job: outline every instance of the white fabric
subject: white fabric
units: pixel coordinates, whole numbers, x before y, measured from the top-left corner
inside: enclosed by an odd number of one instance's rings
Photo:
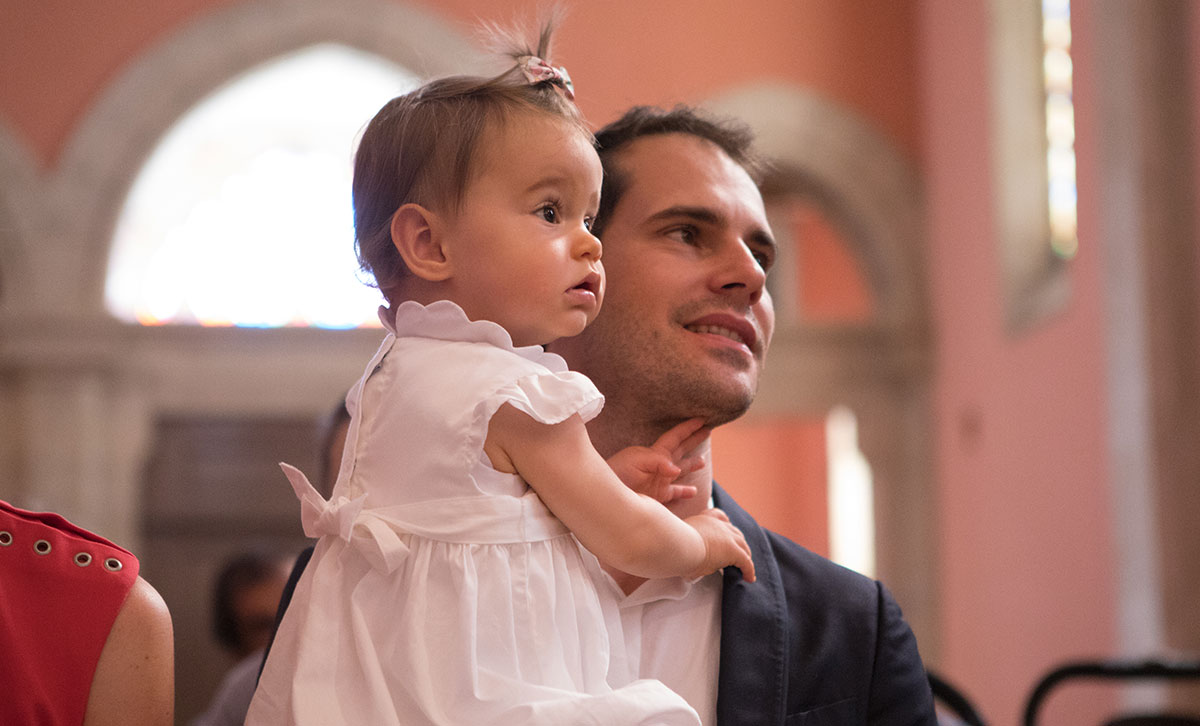
[[[397,308],[394,326],[347,400],[352,417],[340,471],[330,502],[324,502],[297,469],[284,468],[301,501],[306,534],[321,537],[283,620],[247,718],[247,724],[597,724],[699,724],[695,711],[661,683],[609,672],[610,632],[619,640],[621,627],[612,594],[594,586],[575,539],[519,477],[492,470],[482,450],[490,416],[508,402],[541,422],[556,423],[578,413],[586,420],[598,413],[603,399],[585,376],[567,370],[563,360],[536,347],[514,348],[506,331],[491,322],[469,322],[459,307],[446,301],[425,307],[408,301]]]
[[[690,591],[679,596],[652,592],[661,581],[649,581],[619,604],[627,641],[637,636],[639,670],[636,677],[656,679],[680,695],[697,711],[704,726],[715,726],[720,653],[722,574],[717,571],[692,584]]]
[[[697,712],[703,726],[715,726],[720,654],[722,574],[719,570],[690,583],[682,578],[670,578],[646,581],[627,597],[610,576],[603,571],[595,557],[581,547],[587,566],[600,587],[608,591],[616,602],[623,633],[623,643],[613,645],[610,672],[618,672],[628,679],[646,678],[658,680],[685,699]]]

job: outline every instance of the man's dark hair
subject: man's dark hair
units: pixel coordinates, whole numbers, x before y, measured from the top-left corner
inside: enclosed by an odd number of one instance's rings
[[[730,119],[713,117],[693,107],[679,105],[669,110],[645,106],[634,106],[618,119],[601,128],[595,135],[597,147],[604,171],[600,206],[592,232],[601,239],[608,219],[628,187],[628,178],[615,161],[623,147],[645,136],[675,133],[688,134],[708,141],[716,145],[749,174],[756,184],[761,184],[765,163],[753,151],[753,134],[746,124]]]

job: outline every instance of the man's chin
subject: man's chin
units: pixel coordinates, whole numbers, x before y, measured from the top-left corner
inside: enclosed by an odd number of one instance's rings
[[[716,411],[706,417],[707,424],[706,425],[713,428],[727,424],[743,416],[749,408],[749,402],[744,405],[726,407]]]
[[[690,415],[705,418],[707,426],[714,427],[723,425],[743,416],[753,402],[757,387],[731,386],[727,384],[710,386],[703,390],[698,391],[692,400],[694,412]]]

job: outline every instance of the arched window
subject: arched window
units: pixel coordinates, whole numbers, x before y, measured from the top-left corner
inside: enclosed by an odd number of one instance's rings
[[[107,310],[120,319],[145,325],[182,324],[265,327],[304,326],[343,328],[374,324],[380,294],[363,282],[354,255],[350,182],[354,144],[363,126],[387,100],[416,86],[416,76],[387,60],[341,45],[320,43],[249,70],[196,105],[163,138],[132,185],[116,226],[105,290]]]
[[[1072,76],[1070,0],[990,0],[991,37],[992,151],[997,232],[1002,254],[1008,327],[1015,334],[1060,309],[1070,296],[1066,264],[1078,253]]]

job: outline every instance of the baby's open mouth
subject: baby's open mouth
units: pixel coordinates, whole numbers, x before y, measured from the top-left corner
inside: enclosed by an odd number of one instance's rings
[[[586,278],[572,288],[574,290],[582,290],[590,292],[594,294],[599,293],[600,277],[597,273],[592,272]]]

